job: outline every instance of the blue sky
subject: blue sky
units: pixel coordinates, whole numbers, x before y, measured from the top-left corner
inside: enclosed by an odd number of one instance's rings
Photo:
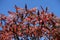
[[[48,7],[50,12],[54,12],[55,15],[59,17],[60,17],[60,0],[0,0],[0,13],[7,15],[8,15],[8,11],[15,11],[14,6],[14,5],[18,5],[16,6],[24,8],[24,5],[27,4],[28,6],[28,8],[38,7],[36,8],[40,9],[40,5],[43,6],[44,10],[46,6]]]

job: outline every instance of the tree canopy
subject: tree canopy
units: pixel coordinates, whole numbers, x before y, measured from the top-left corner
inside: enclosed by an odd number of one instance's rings
[[[55,16],[53,12],[48,12],[48,7],[46,7],[45,11],[41,5],[41,10],[40,10],[35,7],[31,9],[28,9],[26,4],[25,3],[25,8],[20,8],[15,5],[14,7],[15,7],[16,12],[8,11],[9,15],[7,16],[3,15],[5,14],[0,14],[0,28],[1,26],[2,30],[0,30],[0,40],[13,40],[14,37],[14,40],[22,40],[23,39],[24,40],[29,40],[28,37],[30,37],[30,40],[40,40],[43,36],[45,39],[46,40],[47,40],[46,38],[47,36],[48,40],[51,40],[60,40],[60,18],[59,18],[56,16]],[[20,39],[20,38],[21,38],[21,39]]]

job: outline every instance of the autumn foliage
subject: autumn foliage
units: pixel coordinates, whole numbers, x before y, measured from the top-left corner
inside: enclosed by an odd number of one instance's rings
[[[41,7],[41,10],[39,10],[36,7],[31,9],[29,9],[27,8],[27,5],[25,5],[25,8],[20,8],[15,5],[16,12],[8,11],[9,15],[7,16],[4,15],[4,14],[0,14],[0,26],[2,28],[2,30],[0,30],[0,40],[13,40],[14,37],[14,40],[22,40],[23,39],[23,40],[29,40],[28,37],[30,37],[30,40],[39,40],[39,38],[41,38],[41,37],[47,37],[49,40],[60,40],[60,19],[57,16],[54,15],[54,13],[51,12],[48,12],[48,8],[46,7],[46,9],[45,10]],[[19,38],[19,37],[22,37],[22,39]],[[24,38],[24,39],[23,39]]]

